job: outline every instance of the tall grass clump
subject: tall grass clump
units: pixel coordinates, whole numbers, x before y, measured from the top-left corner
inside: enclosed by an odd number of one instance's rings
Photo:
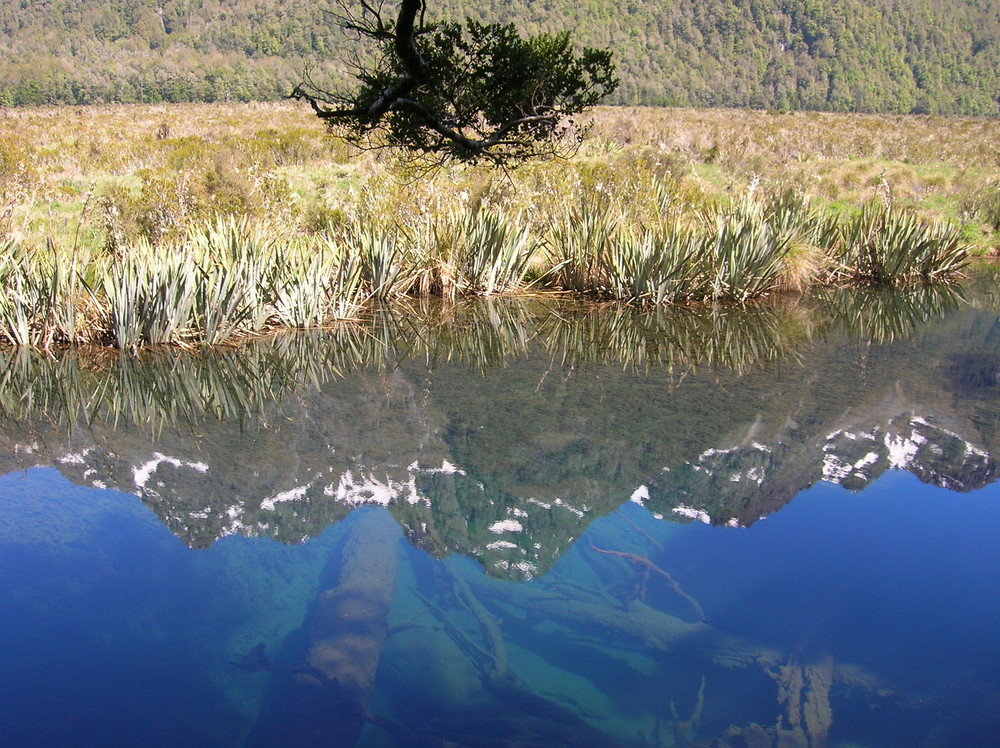
[[[328,238],[324,238],[325,246],[336,257],[336,265],[328,283],[327,290],[329,295],[328,314],[332,319],[345,320],[353,318],[369,298],[364,285],[364,275],[360,258],[347,253],[342,245],[335,244]]]
[[[194,227],[189,233],[188,241],[198,273],[195,300],[195,324],[202,341],[209,345],[225,343],[235,335],[258,333],[263,329],[271,312],[270,306],[277,269],[278,241],[277,234],[264,224],[247,219],[227,217]]]
[[[617,241],[618,221],[610,212],[607,206],[595,206],[592,201],[583,200],[578,207],[564,213],[550,224],[546,252],[546,260],[550,268],[547,277],[549,284],[561,289],[579,292],[593,292],[605,286],[604,269],[605,255]]]
[[[54,344],[84,342],[93,330],[88,317],[95,314],[92,292],[83,275],[89,253],[75,249],[67,255],[51,240],[47,241],[44,250],[35,250],[24,243],[8,239],[0,242],[0,285],[3,289],[0,299],[0,335],[13,345],[48,348]]]
[[[525,285],[526,274],[540,244],[540,240],[531,236],[529,227],[507,217],[499,211],[485,211],[475,208],[467,211],[461,221],[461,241],[458,248],[458,256],[454,264],[456,271],[455,283],[458,291],[465,294],[490,295],[506,292]]]
[[[607,294],[612,298],[634,303],[655,305],[680,302],[704,297],[707,291],[703,258],[704,238],[691,228],[675,222],[664,226],[653,228],[642,228],[638,233],[626,232],[607,248],[601,258],[602,275],[605,279]]]
[[[833,249],[834,256],[839,265],[838,272],[851,280],[880,285],[902,285],[910,282],[942,280],[958,275],[967,262],[969,250],[958,227],[925,221],[911,212],[899,208],[890,203],[870,201],[854,216],[842,222]]]
[[[383,301],[406,294],[416,284],[420,271],[411,252],[407,248],[401,232],[397,229],[374,225],[355,225],[347,228],[343,238],[346,253],[359,257],[361,275],[369,296],[378,301]]]
[[[32,343],[34,329],[40,311],[38,295],[36,290],[39,281],[29,264],[22,244],[9,239],[0,244],[0,281],[5,291],[0,296],[0,330],[7,341],[14,345],[28,346]]]
[[[344,319],[354,316],[365,299],[360,258],[355,255],[347,255],[341,246],[326,238],[316,244],[295,240],[288,245],[280,258],[274,285],[274,305],[277,322],[284,327],[303,328],[320,326],[329,318]]]
[[[786,199],[764,200],[750,191],[738,200],[702,204],[693,218],[671,211],[650,224],[622,228],[606,214],[583,210],[569,214],[551,230],[551,277],[562,287],[632,303],[659,304],[698,301],[732,301],[741,303],[786,285],[791,250],[816,238],[818,222],[814,214],[802,203],[796,204]]]
[[[712,228],[703,242],[702,258],[710,278],[710,299],[742,302],[775,290],[780,284],[786,258],[797,235],[798,227],[789,212],[772,210],[753,195],[752,191],[736,203],[716,209]]]
[[[192,336],[193,315],[196,293],[196,269],[189,252],[178,246],[155,247],[147,238],[143,237],[122,250],[121,254],[113,259],[104,275],[103,291],[110,336],[115,346],[120,349],[133,351],[146,344],[154,345],[185,342]]]

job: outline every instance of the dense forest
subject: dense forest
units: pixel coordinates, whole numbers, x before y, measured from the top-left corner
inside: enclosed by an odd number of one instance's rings
[[[1000,4],[994,0],[575,0],[487,0],[474,4],[442,0],[429,6],[430,18],[512,22],[528,33],[569,30],[580,43],[613,49],[622,84],[611,103],[876,112],[996,115],[1000,106]],[[345,57],[352,45],[338,27],[333,0],[38,0],[0,1],[0,105],[87,104],[110,102],[151,102],[271,100],[286,95],[305,73],[332,86],[346,79]]]

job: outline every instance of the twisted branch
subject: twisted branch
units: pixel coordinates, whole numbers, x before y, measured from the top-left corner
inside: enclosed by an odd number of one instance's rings
[[[598,553],[626,559],[632,563],[658,575],[665,579],[670,588],[683,599],[688,602],[694,611],[699,621],[705,621],[705,614],[699,602],[685,592],[669,573],[645,557],[631,553],[604,549],[591,545],[592,550]]]

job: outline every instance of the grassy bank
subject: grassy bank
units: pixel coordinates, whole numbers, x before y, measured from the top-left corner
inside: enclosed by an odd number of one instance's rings
[[[6,110],[0,121],[0,279],[10,291],[0,305],[0,336],[12,344],[42,346],[97,341],[131,349],[152,343],[219,344],[274,327],[310,327],[354,315],[367,302],[414,294],[488,295],[530,287],[569,290],[593,297],[642,304],[745,300],[781,289],[840,283],[904,284],[954,276],[968,252],[990,253],[1000,241],[1000,157],[990,144],[1000,141],[1000,120],[609,108],[596,111],[592,137],[572,161],[528,165],[508,174],[463,167],[425,174],[382,153],[353,153],[329,136],[307,112],[291,105],[256,104]]]

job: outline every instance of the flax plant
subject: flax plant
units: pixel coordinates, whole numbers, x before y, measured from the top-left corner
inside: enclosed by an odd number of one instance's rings
[[[277,265],[278,241],[275,233],[264,224],[229,217],[217,219],[211,223],[195,227],[189,232],[188,240],[198,272],[195,308],[195,323],[203,343],[209,345],[224,344],[234,336],[261,332],[273,310],[269,305],[273,293]]]
[[[329,319],[347,319],[355,316],[365,299],[360,258],[356,255],[348,255],[341,246],[325,237],[312,244],[299,239],[288,244],[279,262],[275,283],[274,305],[277,322],[284,327],[300,329],[319,326]]]
[[[4,293],[0,294],[0,331],[8,342],[17,346],[27,346],[32,344],[34,327],[40,310],[36,290],[38,282],[33,273],[34,269],[22,244],[7,239],[0,248],[0,281],[4,288]]]
[[[81,272],[81,266],[87,264],[87,253],[74,250],[67,258],[51,239],[47,240],[44,250],[32,250],[26,244],[9,240],[0,243],[0,283],[5,288],[0,298],[0,333],[10,344],[22,346],[35,346],[47,349],[55,344],[84,342],[93,331],[86,318],[88,313],[94,314],[93,295]]]
[[[420,272],[399,230],[380,226],[356,225],[348,228],[343,237],[346,251],[360,258],[362,275],[370,297],[379,302],[406,294],[416,285]]]
[[[551,223],[546,244],[546,261],[550,267],[546,280],[550,285],[567,290],[586,293],[600,290],[605,281],[603,271],[605,255],[617,240],[618,220],[610,212],[607,205],[594,206],[592,202],[583,200],[578,207],[568,211]]]
[[[323,239],[322,251],[329,253],[335,259],[335,268],[330,277],[327,290],[329,294],[328,313],[333,319],[344,320],[355,318],[369,297],[365,290],[362,260],[359,256],[346,253],[344,245],[335,243],[327,237]]]
[[[79,273],[79,261],[76,249],[69,258],[59,257],[60,251],[50,237],[46,242],[46,257],[45,268],[38,274],[43,283],[38,290],[41,304],[44,309],[42,328],[42,348],[48,348],[56,341],[74,343],[78,341],[78,334],[82,332],[79,325],[83,293],[86,289],[86,285]]]
[[[901,285],[915,281],[929,281],[945,279],[957,276],[967,263],[968,249],[957,228],[941,224],[928,223],[912,213],[899,208],[890,203],[871,201],[864,205],[859,213],[843,223],[834,250],[841,274],[853,280],[878,285]]]
[[[182,247],[174,246],[155,247],[144,236],[114,258],[104,275],[104,298],[112,341],[120,349],[133,351],[145,344],[155,345],[182,342],[190,338],[193,321],[192,315],[196,294],[195,267],[189,252]]]
[[[330,288],[334,262],[323,246],[314,251],[304,246],[301,241],[294,241],[286,248],[280,263],[275,284],[274,306],[278,322],[287,328],[305,328],[320,325],[326,320],[330,306]]]
[[[774,290],[779,286],[785,259],[794,241],[794,230],[774,222],[762,204],[751,192],[737,203],[716,210],[710,235],[703,242],[703,253],[710,275],[710,298],[741,303]]]
[[[644,227],[638,233],[626,232],[602,254],[602,276],[606,278],[606,292],[612,298],[633,303],[656,305],[681,302],[702,297],[704,293],[704,273],[701,255],[703,244],[701,237],[692,229],[675,222],[656,230]]]
[[[532,237],[528,226],[519,224],[497,211],[484,211],[477,208],[467,211],[463,221],[462,240],[457,266],[456,287],[462,293],[487,296],[526,287],[525,276],[540,244],[540,240]]]

